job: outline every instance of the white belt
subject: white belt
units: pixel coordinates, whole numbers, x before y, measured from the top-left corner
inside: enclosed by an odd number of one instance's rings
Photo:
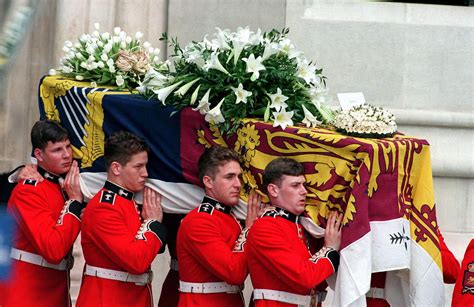
[[[304,305],[308,305],[312,298],[308,295],[301,295],[287,292],[265,289],[254,289],[253,293],[254,295],[254,300],[262,299],[269,300],[277,301],[291,304]]]
[[[381,299],[385,299],[385,295],[384,290],[383,288],[379,288],[371,287],[369,291],[366,293],[366,297],[370,298]]]
[[[64,271],[64,270],[68,269],[68,264],[66,259],[64,259],[58,264],[52,264],[46,261],[42,256],[32,253],[14,248],[11,249],[10,257],[17,260],[37,265],[43,267]]]
[[[231,285],[225,282],[214,282],[200,283],[186,282],[179,280],[180,288],[180,292],[189,293],[199,293],[203,294],[208,293],[239,293],[242,289],[236,285]]]
[[[170,269],[174,271],[178,272],[179,270],[178,260],[176,259],[171,259],[170,265]]]
[[[86,268],[84,273],[85,275],[94,276],[100,278],[126,282],[134,283],[138,285],[146,285],[151,283],[153,279],[153,275],[152,270],[140,275],[131,274],[127,272],[101,268],[92,266],[86,264]]]

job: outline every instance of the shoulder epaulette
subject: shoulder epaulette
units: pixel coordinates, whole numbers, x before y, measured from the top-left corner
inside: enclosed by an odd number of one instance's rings
[[[273,208],[270,208],[266,209],[262,215],[262,217],[266,217],[267,216],[275,218],[277,216],[279,216],[279,212],[277,211]]]
[[[204,203],[200,205],[198,209],[198,212],[203,212],[212,215],[214,210],[214,208],[211,204],[207,203]]]
[[[23,185],[30,185],[37,186],[38,182],[37,180],[33,179],[25,179],[23,183]]]
[[[107,190],[103,190],[101,193],[100,203],[108,203],[112,205],[114,205],[116,197],[116,193]]]

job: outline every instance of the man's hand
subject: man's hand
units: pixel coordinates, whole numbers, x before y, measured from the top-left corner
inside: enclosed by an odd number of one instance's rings
[[[246,228],[250,228],[258,217],[259,215],[259,211],[261,203],[261,197],[257,192],[253,191],[249,194],[247,209],[246,223],[245,221]]]
[[[25,179],[33,179],[42,182],[44,179],[38,171],[37,169],[37,165],[35,164],[28,164],[21,168],[15,181],[19,182]]]
[[[161,204],[161,195],[149,187],[145,187],[144,190],[143,201],[142,216],[144,220],[151,219],[157,219],[161,224],[163,217],[163,212]]]
[[[66,175],[64,182],[64,186],[63,187],[69,198],[69,199],[73,199],[78,201],[82,203],[83,199],[83,196],[80,188],[79,177],[80,174],[79,169],[77,162],[77,161],[73,160],[72,164],[70,169]]]
[[[343,216],[336,211],[330,211],[325,231],[325,242],[324,246],[333,248],[339,252],[341,241],[341,224]]]

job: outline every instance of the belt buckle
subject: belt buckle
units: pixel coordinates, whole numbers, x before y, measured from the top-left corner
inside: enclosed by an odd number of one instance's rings
[[[150,270],[145,273],[147,278],[145,282],[135,282],[135,284],[141,286],[145,286],[152,283],[153,279],[153,271]]]

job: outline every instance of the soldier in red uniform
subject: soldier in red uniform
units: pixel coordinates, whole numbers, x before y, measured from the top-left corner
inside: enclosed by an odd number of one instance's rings
[[[45,180],[41,182],[33,179],[27,179],[20,182],[15,188],[9,201],[8,209],[14,217],[18,226],[10,257],[14,259],[11,279],[6,286],[7,290],[0,298],[0,306],[70,306],[69,285],[69,271],[72,266],[72,257],[71,252],[72,246],[80,230],[81,222],[80,214],[83,208],[79,182],[79,169],[76,162],[72,160],[72,150],[67,131],[54,121],[44,120],[36,123],[33,127],[31,133],[31,139],[34,155],[38,162],[38,170]],[[60,184],[63,180],[64,192]]]
[[[252,193],[247,210],[246,226],[243,230],[232,212],[232,208],[238,204],[241,184],[240,182],[241,170],[236,153],[226,148],[216,146],[206,150],[199,160],[199,176],[205,187],[205,196],[198,208],[194,209],[183,219],[178,232],[177,243],[177,254],[179,262],[180,292],[179,306],[189,306],[223,307],[244,306],[241,290],[248,273],[246,256],[244,246],[248,230],[257,216],[257,208],[260,203],[260,198]]]
[[[454,289],[452,300],[452,307],[474,307],[474,239],[472,239],[465,252],[465,254],[461,265],[461,269],[458,275]]]
[[[161,223],[163,216],[159,194],[148,188],[144,188],[148,174],[146,168],[148,160],[148,147],[144,140],[128,132],[116,132],[105,143],[105,159],[107,171],[107,180],[103,188],[92,198],[84,215],[81,240],[86,265],[77,303],[78,306],[153,306],[153,301],[151,284],[153,275],[150,269],[150,265],[160,250],[164,251],[166,236],[166,229]],[[143,207],[141,216],[134,198],[135,193],[144,190]]]
[[[264,214],[256,221],[249,233],[247,243],[249,272],[254,288],[253,295],[256,307],[267,306],[287,306],[308,305],[311,301],[310,293],[314,288],[337,270],[339,263],[339,252],[341,237],[340,227],[342,216],[334,212],[330,213],[326,227],[324,247],[313,255],[308,251],[303,234],[303,229],[299,222],[299,215],[304,212],[307,191],[304,186],[305,180],[303,166],[294,160],[287,158],[279,158],[269,163],[265,169],[263,177],[263,185],[266,190],[273,208],[268,208]],[[312,305],[316,304],[313,300]]]

